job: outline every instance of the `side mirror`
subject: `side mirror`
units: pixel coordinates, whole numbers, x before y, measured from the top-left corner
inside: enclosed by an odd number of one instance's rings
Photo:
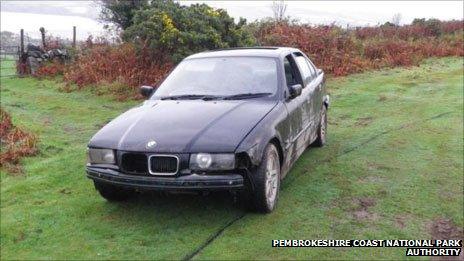
[[[300,84],[297,84],[293,85],[289,87],[290,99],[293,99],[300,95],[301,95],[302,89],[302,85]]]
[[[321,75],[319,74],[323,73],[323,70],[321,69],[317,69],[317,75]]]
[[[141,95],[147,98],[150,97],[154,90],[155,89],[151,86],[148,86],[144,85],[140,87],[140,91]]]

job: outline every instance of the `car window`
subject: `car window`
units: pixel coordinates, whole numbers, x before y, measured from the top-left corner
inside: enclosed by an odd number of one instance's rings
[[[313,77],[313,75],[307,62],[305,57],[303,56],[297,56],[295,59],[296,63],[297,63],[299,68],[302,75],[301,75],[305,84],[305,85],[311,81]]]
[[[297,79],[292,69],[291,63],[287,57],[284,58],[284,63],[285,75],[287,86],[291,86],[298,83],[297,80]]]
[[[306,59],[307,62],[311,71],[312,75],[313,75],[313,79],[317,77],[317,72],[315,67],[313,63],[308,59]]]
[[[267,57],[212,57],[210,58],[203,58],[189,59],[182,61],[158,88],[155,93],[154,98],[167,96],[180,95],[207,95],[222,96],[249,93],[276,93],[277,89],[277,64],[276,59]]]

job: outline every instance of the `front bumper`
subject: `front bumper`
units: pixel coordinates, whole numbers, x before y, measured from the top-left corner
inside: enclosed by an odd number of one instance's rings
[[[116,170],[91,167],[87,167],[87,177],[95,181],[109,183],[115,185],[141,189],[164,190],[230,190],[243,188],[244,184],[244,179],[242,175],[238,174],[228,174],[204,175],[193,174],[173,177],[140,176],[124,174]]]

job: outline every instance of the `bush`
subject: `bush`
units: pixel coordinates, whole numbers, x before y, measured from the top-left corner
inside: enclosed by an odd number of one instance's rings
[[[249,29],[254,35],[260,45],[283,46],[289,46],[299,48],[312,58],[317,66],[321,67],[326,72],[338,76],[361,72],[365,70],[386,67],[415,65],[426,57],[458,55],[463,56],[463,25],[462,21],[441,22],[436,19],[415,21],[412,25],[398,26],[389,26],[369,27],[350,29],[343,29],[335,25],[325,26],[314,26],[291,23],[277,23],[267,20],[250,24]]]
[[[270,46],[289,46],[298,48],[310,56],[316,65],[329,74],[338,76],[387,67],[416,65],[423,59],[428,57],[457,56],[464,56],[463,23],[459,21],[439,22],[426,20],[403,26],[384,26],[344,29],[334,25],[322,26],[313,26],[287,21],[277,23],[271,20],[265,20],[242,26],[234,25],[225,12],[212,9],[204,5],[196,5],[179,12],[177,4],[170,2],[164,9],[157,8],[135,11],[134,24],[124,33],[125,37],[131,36],[131,42],[120,45],[112,45],[101,39],[95,44],[90,38],[86,46],[73,64],[64,69],[64,79],[70,83],[75,83],[78,87],[91,86],[99,89],[98,93],[114,92],[120,99],[130,96],[136,97],[134,88],[143,85],[157,85],[175,64],[172,60],[178,60],[191,53],[207,49],[239,45],[249,42],[248,37],[253,34],[257,45]],[[187,12],[192,19],[185,21]]]
[[[212,8],[204,4],[194,4],[190,6],[180,6],[180,4],[167,0],[169,1],[153,1],[150,6],[133,12],[132,25],[128,27],[123,33],[123,39],[127,42],[132,42],[138,47],[145,50],[150,50],[153,56],[164,61],[178,62],[186,56],[201,51],[222,48],[242,46],[248,46],[254,44],[254,40],[251,34],[243,28],[246,20],[242,19],[236,24],[233,18],[229,16],[225,10]]]
[[[122,35],[125,43],[114,47],[99,38],[96,45],[91,37],[74,63],[64,69],[64,80],[77,85],[78,87],[103,85],[106,93],[108,88],[113,89],[120,98],[125,93],[124,86],[132,90],[141,85],[155,85],[171,70],[172,66],[189,54],[212,49],[252,45],[255,39],[248,31],[244,30],[245,20],[241,19],[237,24],[223,9],[214,9],[204,4],[197,4],[189,6],[182,6],[170,0],[165,1],[141,1],[137,5],[122,1],[104,1],[106,19],[113,21],[125,29]],[[43,68],[43,74],[54,71],[53,67]]]
[[[9,171],[15,173],[21,172],[21,169],[19,165],[19,161],[21,157],[33,155],[37,152],[36,144],[37,140],[35,136],[17,127],[12,125],[11,118],[7,112],[2,108],[0,108],[0,142],[1,146],[0,159],[0,167],[5,168]]]
[[[62,75],[64,73],[65,67],[63,63],[61,61],[57,60],[53,60],[45,63],[37,69],[35,76],[40,78],[47,77],[53,77],[58,75]]]
[[[114,46],[101,44],[102,45],[96,45],[86,50],[78,56],[75,62],[71,65],[65,68],[64,77],[65,81],[76,84],[80,88],[87,86],[117,82],[126,86],[132,89],[141,85],[156,85],[173,66],[171,63],[161,63],[157,60],[153,59],[142,50],[137,51],[134,45],[130,44],[123,44],[118,46]]]

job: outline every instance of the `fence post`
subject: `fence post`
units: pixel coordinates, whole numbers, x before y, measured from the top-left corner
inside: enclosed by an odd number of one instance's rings
[[[24,29],[21,29],[20,32],[20,56],[22,56],[24,52]]]
[[[72,47],[75,48],[76,46],[76,26],[73,26],[73,38]]]
[[[45,35],[45,29],[44,27],[40,27],[39,31],[41,32],[42,44],[42,45],[44,49],[46,48]]]

